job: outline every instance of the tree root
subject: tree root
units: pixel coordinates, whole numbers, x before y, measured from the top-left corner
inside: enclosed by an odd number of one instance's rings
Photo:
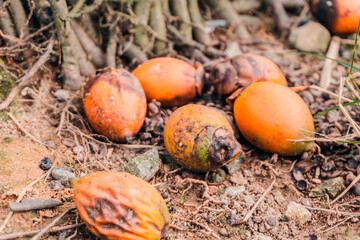
[[[70,38],[71,34],[70,30],[71,26],[69,21],[67,17],[68,17],[67,5],[65,0],[49,0],[50,5],[54,15],[54,19],[58,37],[60,41],[61,45],[62,57],[62,68],[64,75],[64,89],[76,90],[81,87],[81,77],[79,68],[79,64],[76,57],[73,52],[74,47]]]
[[[90,59],[94,62],[97,67],[98,68],[102,68],[106,66],[106,59],[105,54],[94,42],[87,34],[82,27],[78,24],[77,24],[75,20],[71,20],[71,25],[73,29],[76,34],[78,39],[81,44],[82,48],[83,48]]]
[[[29,33],[29,28],[27,22],[27,17],[23,6],[20,0],[10,0],[9,2],[9,6],[11,10],[12,15],[18,34],[19,38],[23,38],[23,37],[28,35]]]
[[[134,34],[135,42],[135,43],[143,49],[144,49],[148,48],[149,40],[146,30],[140,24],[147,25],[150,15],[150,9],[152,1],[153,0],[148,0],[146,1],[137,1],[135,4],[134,8],[134,12],[139,21],[140,22],[138,26],[136,26]]]
[[[162,12],[161,4],[161,0],[153,0],[153,3],[151,8],[150,23],[151,26],[160,38],[166,39],[166,33],[167,35],[166,27],[164,19]],[[154,50],[156,54],[160,54],[164,52],[164,49],[168,48],[167,47],[167,42],[157,38],[154,45]]]
[[[180,21],[179,28],[180,31],[187,39],[192,40],[192,29],[190,15],[188,10],[187,1],[188,0],[170,0],[170,6],[173,13],[178,17]]]
[[[228,0],[207,0],[205,1],[203,0],[204,3],[209,5],[212,9],[215,9],[215,14],[224,19],[230,24],[234,26],[235,30],[235,32],[239,38],[247,38],[251,37],[245,26],[241,21],[238,14],[235,10],[230,1]]]
[[[16,35],[11,18],[9,13],[5,7],[0,7],[0,26],[4,34],[9,36],[11,37],[15,37]],[[10,45],[12,45],[13,42],[8,39],[5,39],[6,42]],[[4,4],[3,0],[0,0],[0,6],[3,6]]]
[[[204,22],[201,16],[200,10],[198,4],[198,0],[188,0],[188,6],[190,15],[194,26],[193,28],[195,39],[201,43],[205,45],[209,45],[211,42],[211,38],[209,34],[210,33],[205,32],[204,29]]]

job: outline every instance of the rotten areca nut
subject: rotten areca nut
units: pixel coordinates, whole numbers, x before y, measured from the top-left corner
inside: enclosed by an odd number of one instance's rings
[[[300,96],[298,95],[289,88],[282,85],[271,82],[262,81],[253,83],[247,87],[235,101],[234,106],[234,116],[238,127],[241,133],[251,144],[264,151],[278,154],[284,156],[292,156],[299,155],[306,151],[310,150],[314,144],[313,140],[306,140],[306,138],[314,138],[314,125],[312,116],[307,106]]]
[[[241,146],[234,137],[234,133],[231,126],[226,117],[216,110],[202,105],[188,104],[176,110],[169,118],[164,129],[164,140],[166,148],[169,153],[176,162],[185,168],[195,171],[204,172],[210,171],[220,167],[236,159],[242,152]]]
[[[171,107],[184,105],[202,93],[203,81],[203,74],[197,74],[203,71],[201,66],[195,67],[184,61],[179,59],[168,57],[161,57],[152,59],[140,65],[132,72],[134,75],[140,82],[145,92],[147,99],[150,101],[154,99],[161,102],[162,106]]]
[[[320,24],[321,23],[331,31],[331,33],[344,35],[358,32],[357,31],[358,25],[360,17],[360,0],[310,0],[312,14],[319,20]]]
[[[99,133],[104,135],[112,140],[121,141],[129,139],[135,135],[140,129],[144,121],[147,107],[145,94],[138,80],[129,72],[123,69],[115,69],[109,67],[93,75],[85,86],[84,107],[85,113],[92,127]]]
[[[159,192],[148,183],[141,179],[128,173],[122,172],[94,172],[83,177],[75,183],[74,198],[75,203],[81,217],[90,230],[94,234],[102,239],[147,240],[149,239],[158,240],[164,236],[170,223],[170,216],[165,202]]]
[[[269,81],[287,86],[287,82],[285,77],[279,67],[273,62],[267,58],[256,54],[247,53],[214,65],[211,76],[211,82],[214,86],[218,94],[229,94],[238,88],[249,84],[261,79],[265,81]]]

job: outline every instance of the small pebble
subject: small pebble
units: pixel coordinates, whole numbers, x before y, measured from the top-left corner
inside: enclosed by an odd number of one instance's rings
[[[83,147],[79,145],[80,146],[76,146],[71,150],[76,154],[77,154],[84,151],[84,147]]]
[[[218,168],[215,173],[215,175],[216,176],[212,177],[212,181],[216,183],[221,183],[221,182],[225,181],[226,175],[226,173],[223,169],[219,168]]]
[[[246,190],[245,187],[246,186],[239,186],[235,187],[230,187],[226,188],[225,193],[226,194],[231,196],[235,196],[239,194],[244,192]]]
[[[49,170],[50,169],[52,165],[52,161],[47,157],[43,157],[45,158],[41,159],[40,168],[45,171],[45,170]]]
[[[228,234],[226,229],[222,228],[221,228],[219,232],[222,236],[226,236]]]
[[[255,239],[258,240],[272,240],[272,238],[264,235],[262,234],[258,234],[260,235],[257,235]]]
[[[50,188],[55,191],[60,191],[64,189],[64,187],[59,180],[52,180],[50,183]]]
[[[312,207],[312,205],[309,199],[305,198],[301,198],[300,201],[301,204],[308,207]]]
[[[270,217],[267,219],[267,223],[271,226],[276,226],[277,225],[277,221],[276,217],[272,217],[274,216]]]
[[[66,169],[59,167],[57,167],[52,169],[51,174],[53,178],[53,179],[58,180],[64,185],[66,186],[70,186],[70,183],[72,179],[76,177],[74,173]]]
[[[63,102],[69,99],[70,99],[70,92],[67,90],[60,89],[58,90],[55,92],[54,91],[54,96],[56,97],[59,102]]]
[[[285,213],[285,216],[290,220],[296,221],[294,222],[297,224],[301,225],[311,220],[311,213],[303,206],[299,204],[294,202],[290,202]]]

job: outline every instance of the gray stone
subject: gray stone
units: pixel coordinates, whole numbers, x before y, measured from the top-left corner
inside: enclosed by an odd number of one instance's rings
[[[84,151],[84,147],[83,147],[79,145],[80,146],[76,146],[71,150],[76,154],[77,154]]]
[[[315,22],[309,22],[309,23],[294,29],[290,33],[289,40],[292,45],[297,49],[301,51],[312,52],[325,52],[327,48],[331,38],[330,33],[326,28],[319,23]]]
[[[50,188],[55,191],[60,191],[64,189],[64,187],[59,180],[52,180],[50,183]]]
[[[272,216],[270,217],[268,217],[267,222],[270,226],[276,226],[277,225],[277,221],[276,217]]]
[[[158,150],[156,148],[152,148],[152,149],[128,161],[127,164],[119,171],[122,171],[130,173],[146,181],[149,181],[156,173],[159,169],[160,165],[159,154]]]
[[[228,171],[230,175],[231,175],[238,171],[241,167],[241,165],[245,158],[245,154],[243,152],[240,156],[231,162],[229,164],[225,165],[225,167]]]
[[[219,168],[217,170],[216,168],[215,174],[212,178],[212,182],[217,183],[221,183],[225,180],[226,176],[226,172],[223,169]]]
[[[246,186],[237,186],[235,187],[227,187],[225,191],[225,194],[232,196],[235,196],[239,194],[244,192],[246,190],[245,187]]]
[[[233,41],[228,43],[224,52],[228,58],[231,58],[242,54],[242,52],[239,46],[238,42]]]
[[[258,240],[272,240],[272,238],[264,235],[263,234],[260,234],[256,235],[255,239]]]
[[[53,179],[58,180],[65,186],[70,186],[70,183],[72,179],[76,177],[74,173],[66,169],[59,167],[57,167],[52,169],[51,174],[53,178]]]
[[[308,207],[312,207],[312,205],[309,199],[305,198],[301,198],[300,201],[301,204]]]
[[[296,221],[294,222],[297,224],[302,225],[307,222],[311,220],[311,214],[304,206],[292,201],[293,202],[290,202],[285,213],[285,217],[286,217],[290,220]]]
[[[58,100],[59,101],[65,101],[69,99],[70,99],[70,92],[68,90],[60,89],[58,90],[55,92],[54,91],[54,95]]]

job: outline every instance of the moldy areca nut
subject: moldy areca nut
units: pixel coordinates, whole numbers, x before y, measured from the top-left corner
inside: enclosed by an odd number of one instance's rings
[[[232,161],[242,153],[241,145],[236,140],[231,126],[226,117],[216,110],[202,105],[188,104],[176,110],[169,118],[164,129],[164,140],[166,148],[169,153],[176,162],[185,168],[195,171],[202,172],[213,170],[226,164]]]
[[[97,74],[92,76],[85,87],[84,106],[85,113],[92,127],[99,133],[113,140],[120,141],[129,139],[135,135],[140,129],[143,123],[145,116],[147,107],[145,94],[138,80],[129,71],[122,69],[115,69],[110,67],[97,72]]]
[[[148,183],[141,179],[128,173],[122,172],[110,172],[97,172],[91,173],[79,179],[74,185],[74,200],[79,213],[91,232],[102,239],[135,240],[158,240],[164,236],[170,222],[170,216],[165,202],[159,192]]]
[[[312,14],[319,20],[319,22],[329,29],[332,33],[345,35],[357,32],[358,25],[360,17],[360,0],[311,0],[310,2]]]
[[[223,62],[217,64],[213,66],[211,77],[211,84],[214,85],[216,90],[218,94],[229,94],[238,88],[242,87],[261,79],[265,81],[269,81],[287,86],[287,82],[285,77],[278,66],[268,58],[259,55],[248,53],[238,56],[234,57]]]

